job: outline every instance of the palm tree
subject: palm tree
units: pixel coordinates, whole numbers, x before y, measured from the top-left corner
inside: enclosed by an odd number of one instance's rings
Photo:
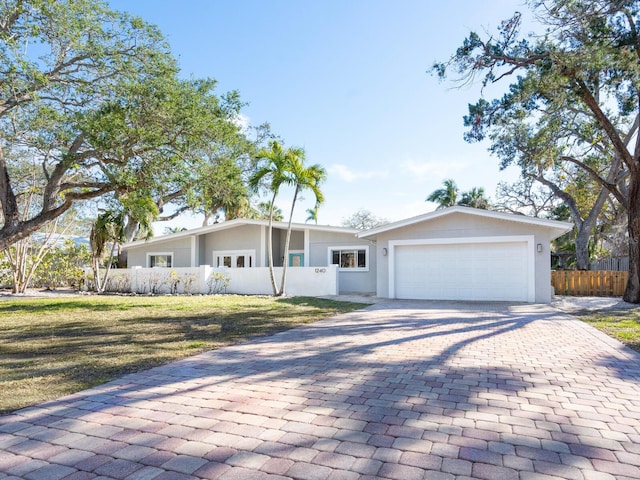
[[[449,207],[456,205],[458,193],[458,187],[453,179],[446,179],[443,183],[443,188],[435,190],[426,199],[426,201],[434,202],[439,204],[437,208],[438,209]]]
[[[308,215],[305,221],[305,223],[311,221],[313,221],[317,226],[318,222],[318,214],[319,206],[320,206],[317,202],[313,208],[310,208],[305,211]]]
[[[95,286],[95,290],[99,293],[103,293],[106,287],[109,274],[113,263],[113,259],[119,245],[126,240],[125,231],[125,219],[126,213],[123,211],[114,211],[110,210],[104,212],[97,217],[91,228],[89,241],[91,249],[91,264],[94,276]],[[105,254],[107,254],[107,261],[104,276],[100,277],[100,266],[104,259]]]
[[[462,194],[462,199],[458,203],[458,205],[467,206],[480,209],[489,209],[489,204],[488,200],[485,196],[485,193],[483,187],[473,187],[471,190]]]
[[[280,187],[284,184],[292,184],[289,165],[291,164],[290,157],[303,156],[304,152],[300,149],[287,149],[286,151],[278,141],[275,140],[270,143],[270,148],[260,150],[257,155],[259,160],[266,160],[249,179],[249,184],[252,189],[256,190],[269,178],[269,189],[272,193],[272,197],[269,203],[269,217],[267,243],[270,278],[274,295],[277,295],[279,291],[276,284],[275,275],[274,271],[272,238],[275,203]]]
[[[269,218],[269,212],[272,212],[273,221],[279,222],[283,220],[284,216],[281,208],[274,205],[272,209],[271,205],[267,202],[260,202],[256,207],[259,214],[259,219],[265,219]]]
[[[282,279],[278,295],[281,296],[285,294],[285,287],[288,262],[288,255],[290,242],[292,218],[297,198],[300,191],[308,189],[311,190],[316,200],[315,204],[317,211],[318,206],[324,202],[324,196],[320,189],[320,185],[326,178],[326,172],[324,168],[317,163],[308,167],[304,165],[305,156],[304,151],[300,149],[288,156],[288,172],[290,176],[287,183],[294,187],[294,193],[289,218],[284,250],[284,256],[285,260],[283,264]]]

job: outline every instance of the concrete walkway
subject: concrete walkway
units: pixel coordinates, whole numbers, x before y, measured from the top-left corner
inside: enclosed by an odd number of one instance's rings
[[[211,352],[137,374],[62,399],[0,417],[0,477],[32,479],[230,479],[452,479],[531,480],[554,479],[640,479],[640,355],[550,306],[391,301],[273,336]]]

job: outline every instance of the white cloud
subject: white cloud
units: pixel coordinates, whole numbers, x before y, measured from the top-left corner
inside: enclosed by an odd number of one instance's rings
[[[401,168],[410,173],[411,177],[418,179],[424,179],[428,177],[432,178],[436,176],[437,179],[455,177],[456,173],[461,172],[469,168],[470,164],[469,162],[454,161],[418,161],[411,159],[401,162]]]
[[[359,180],[366,180],[374,178],[388,178],[388,171],[377,170],[369,171],[353,170],[347,166],[342,164],[335,164],[327,168],[329,174],[334,175],[341,180],[350,183]]]
[[[241,131],[245,133],[248,131],[249,123],[249,117],[240,113],[241,114],[237,114],[232,118],[232,122],[241,129]]]

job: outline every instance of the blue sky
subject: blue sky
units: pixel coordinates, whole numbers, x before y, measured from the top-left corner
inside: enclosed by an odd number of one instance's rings
[[[521,1],[503,0],[321,0],[111,0],[113,9],[129,11],[160,27],[179,60],[184,76],[211,77],[219,81],[219,92],[237,89],[248,105],[243,111],[252,125],[268,121],[287,146],[304,147],[308,163],[320,163],[328,172],[328,179],[322,189],[327,200],[319,212],[319,223],[337,225],[362,207],[381,217],[397,220],[433,210],[435,206],[424,199],[447,178],[454,178],[462,191],[481,186],[493,198],[498,181],[515,181],[518,171],[499,172],[498,161],[487,154],[487,144],[464,143],[462,119],[468,105],[480,97],[479,84],[457,89],[451,82],[443,83],[426,72],[434,61],[448,58],[471,30],[494,32],[500,21],[517,11],[528,11]],[[295,209],[294,220],[303,223],[314,199],[308,192]],[[278,203],[288,216],[290,192],[283,191]],[[199,226],[200,219],[184,217],[171,225]],[[493,98],[506,88],[506,83],[488,94]]]

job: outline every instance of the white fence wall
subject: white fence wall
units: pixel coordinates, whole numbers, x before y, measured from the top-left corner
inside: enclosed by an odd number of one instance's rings
[[[268,268],[212,268],[207,265],[193,268],[150,268],[134,267],[130,269],[112,269],[109,274],[106,291],[126,293],[131,292],[143,294],[147,293],[166,294],[172,293],[185,294],[205,294],[220,293],[269,295],[273,293]],[[287,269],[286,294],[296,296],[315,296],[338,295],[338,270],[336,264],[326,267],[291,267]],[[274,268],[277,285],[281,283],[282,267]]]
[[[285,291],[286,295],[303,296],[313,296],[336,295],[338,291],[338,281],[337,266],[333,265],[329,267],[288,267],[287,272]],[[268,295],[273,293],[268,267],[259,267],[257,268],[241,268],[211,269],[215,271],[219,271],[229,276],[230,280],[227,293],[250,294],[264,294]],[[277,266],[274,270],[277,285],[280,285],[282,276],[282,268]]]

